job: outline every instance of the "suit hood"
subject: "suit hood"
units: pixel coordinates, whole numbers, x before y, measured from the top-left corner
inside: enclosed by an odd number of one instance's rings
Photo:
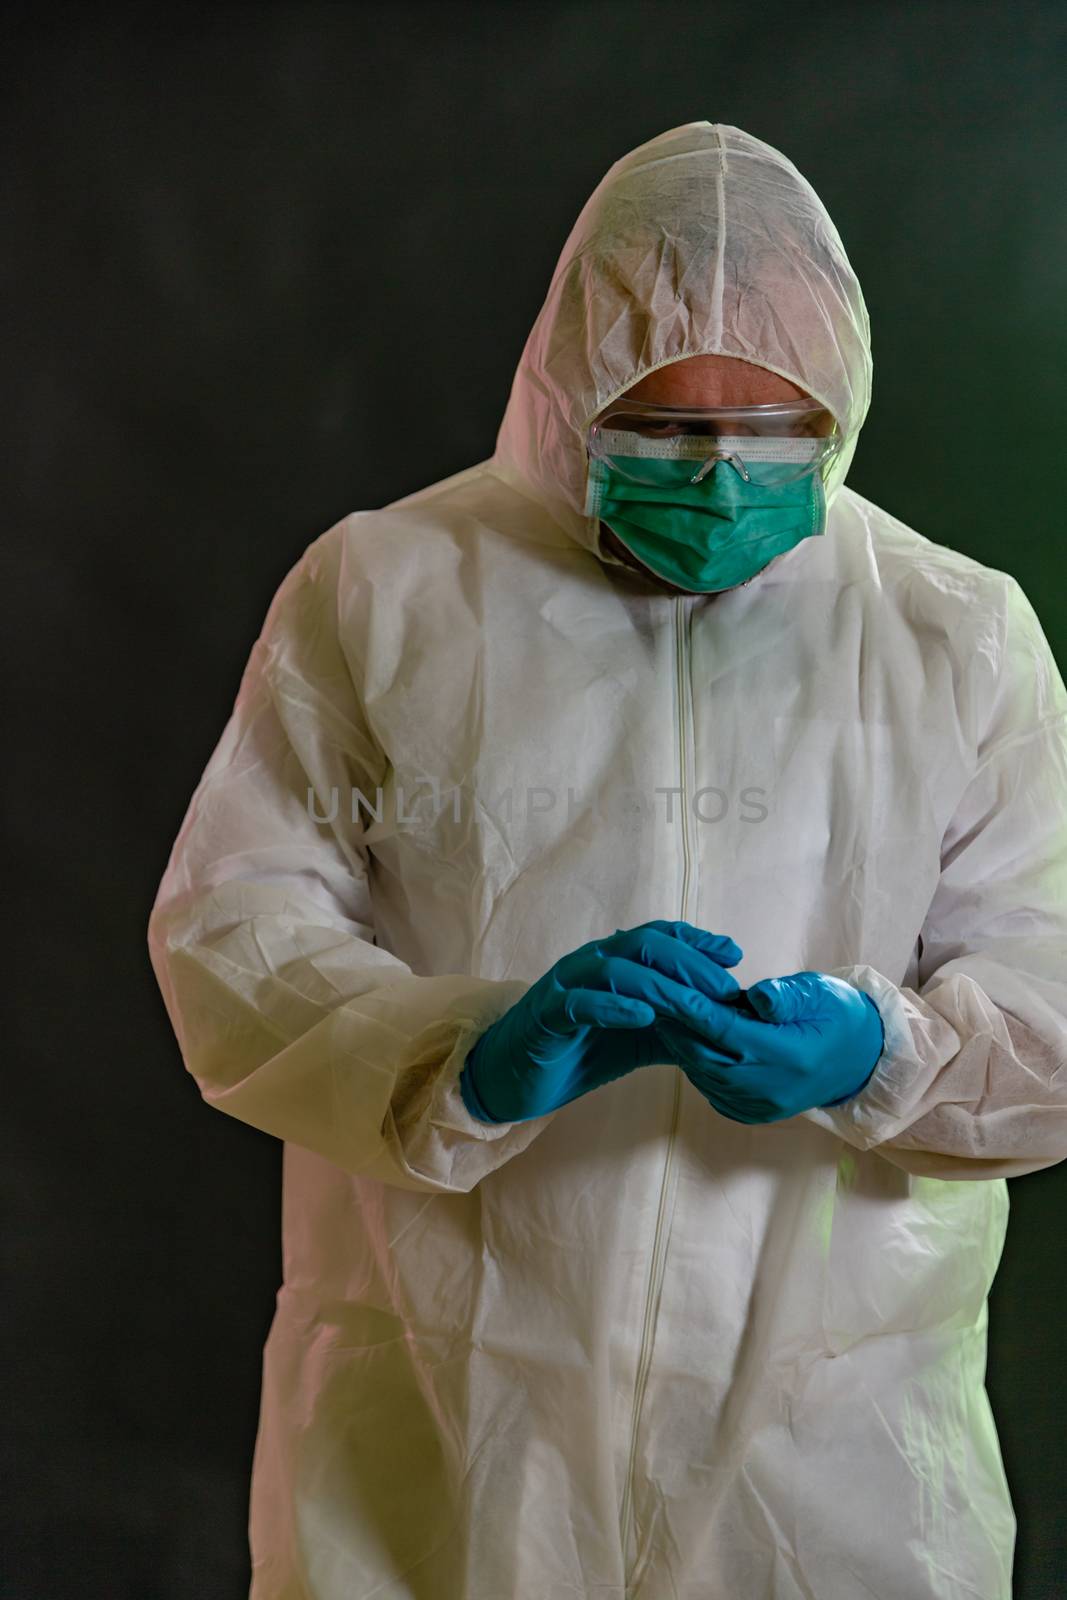
[[[600,545],[598,519],[584,515],[587,475],[585,432],[593,417],[650,371],[693,355],[719,354],[752,362],[796,383],[832,411],[846,439],[826,477],[828,507],[845,479],[870,402],[872,370],[868,315],[860,287],[834,224],[810,184],[781,152],[734,126],[698,121],[669,130],[616,160],[586,202],[561,251],[546,297],[523,348],[489,467],[492,472],[541,505],[557,527],[600,558],[618,564]]]

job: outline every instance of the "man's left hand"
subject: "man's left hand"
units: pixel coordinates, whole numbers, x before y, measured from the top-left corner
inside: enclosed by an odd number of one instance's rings
[[[842,980],[823,973],[807,971],[756,983],[729,1004],[707,1001],[708,1020],[697,1034],[689,1025],[660,1020],[655,1026],[671,1056],[718,1113],[741,1123],[758,1124],[789,1118],[813,1107],[838,1105],[860,1091],[872,1075],[885,1043],[881,1016],[871,997]]]

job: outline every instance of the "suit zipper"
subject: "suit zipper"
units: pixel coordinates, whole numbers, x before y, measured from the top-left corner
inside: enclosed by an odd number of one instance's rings
[[[662,1180],[635,1390],[628,1469],[621,1516],[622,1549],[627,1567],[633,1508],[633,1485],[640,1420],[650,1364],[675,1195],[674,1152],[681,1095],[681,1075],[676,1071],[668,1145]],[[691,618],[685,598],[677,597],[674,608],[677,723],[681,824],[682,872],[679,918],[687,921],[693,865],[689,818],[689,756],[691,748],[689,626]],[[635,1557],[635,1570],[626,1583],[626,1599],[639,1580],[647,1558],[647,1550]]]

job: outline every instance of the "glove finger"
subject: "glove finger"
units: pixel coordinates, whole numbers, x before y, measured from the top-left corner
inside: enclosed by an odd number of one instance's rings
[[[733,1062],[765,1060],[775,1038],[774,1030],[777,1025],[747,1014],[747,994],[745,990],[746,1006],[701,998],[699,1013],[687,1021],[702,1043],[709,1043]]]
[[[703,1033],[708,1011],[718,1003],[689,984],[675,980],[656,969],[618,955],[602,955],[583,975],[582,987],[607,990],[641,1000],[654,1008],[657,1018],[676,1020],[688,1024]],[[724,973],[722,979],[734,982]]]
[[[684,921],[677,920],[653,919],[630,930],[616,930],[617,934],[624,931],[639,932],[643,929],[651,929],[670,936],[703,953],[722,967],[730,967],[738,964],[743,957],[743,951],[731,937],[714,933]]]
[[[603,990],[575,988],[564,990],[560,1003],[563,1015],[574,1027],[586,1026],[623,1029],[641,1029],[649,1026],[656,1021],[656,1013],[652,1006],[642,999]]]
[[[737,1064],[736,1059],[717,1049],[684,1024],[663,1021],[657,1024],[656,1031],[663,1044],[671,1053],[673,1057],[699,1073],[706,1067],[709,1076],[717,1081],[727,1082],[726,1074],[721,1076],[715,1070],[719,1067],[734,1068]]]
[[[735,1062],[707,1059],[703,1052],[699,1062],[682,1061],[680,1065],[687,1078],[718,1114],[744,1125],[758,1125],[781,1119],[792,1113],[775,1105],[773,1098],[769,1098],[750,1068]]]
[[[761,1020],[781,1024],[791,1022],[815,1013],[815,996],[806,971],[778,978],[765,979],[749,987],[746,992],[750,1004]]]
[[[702,950],[665,931],[645,925],[631,930],[620,930],[604,947],[605,954],[611,953],[650,968],[713,999],[724,999],[739,992],[739,986],[735,977]]]
[[[745,992],[750,1005],[760,1019],[767,1022],[778,1022],[785,1021],[795,1003],[789,992],[784,989],[780,979],[767,979],[750,986]]]

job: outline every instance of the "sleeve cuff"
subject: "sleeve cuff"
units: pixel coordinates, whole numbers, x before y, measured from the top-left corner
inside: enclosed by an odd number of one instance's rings
[[[892,1139],[915,1120],[916,1108],[938,1071],[959,1050],[960,1040],[954,1029],[911,991],[898,988],[874,968],[863,964],[832,970],[831,974],[849,983],[872,999],[882,1020],[885,1035],[883,1050],[868,1081],[858,1092],[838,1105],[809,1108],[801,1115],[856,1147],[868,1150]]]

